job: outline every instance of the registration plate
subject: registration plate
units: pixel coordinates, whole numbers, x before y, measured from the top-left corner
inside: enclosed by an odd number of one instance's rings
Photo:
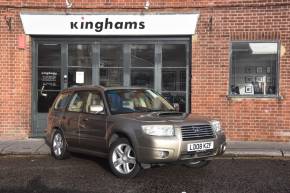
[[[188,144],[187,147],[187,151],[200,151],[212,149],[214,148],[214,142],[212,141],[210,142],[204,142],[196,143]]]

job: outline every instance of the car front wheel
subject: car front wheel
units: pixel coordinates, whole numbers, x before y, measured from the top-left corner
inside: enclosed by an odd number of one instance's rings
[[[137,175],[141,168],[136,158],[136,155],[134,150],[132,146],[127,139],[123,138],[120,138],[115,141],[110,147],[109,160],[110,167],[112,171],[116,176],[124,178],[131,178]]]

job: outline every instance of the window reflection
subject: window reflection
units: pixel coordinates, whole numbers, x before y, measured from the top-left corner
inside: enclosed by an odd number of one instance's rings
[[[153,45],[131,45],[131,66],[134,67],[154,67],[155,48],[155,46]]]
[[[121,45],[101,45],[100,50],[100,66],[101,68],[106,67],[123,67],[123,46]]]
[[[123,84],[123,69],[116,68],[116,69],[103,68],[101,69],[100,70],[100,85],[105,86],[122,86]]]
[[[38,47],[38,66],[48,66],[46,67],[55,66],[61,66],[61,45],[59,44],[39,44]]]
[[[154,88],[154,73],[153,69],[132,69],[131,72],[131,85],[134,86],[139,86],[149,88]]]
[[[68,64],[69,66],[88,67],[92,67],[92,47],[91,45],[79,44],[69,44],[68,47]]]
[[[186,45],[182,44],[165,44],[167,45],[162,45],[162,66],[165,67],[186,67]]]
[[[162,94],[166,100],[170,102],[172,104],[176,103],[177,105],[178,103],[178,108],[179,112],[186,112],[186,93],[184,92],[163,92]]]

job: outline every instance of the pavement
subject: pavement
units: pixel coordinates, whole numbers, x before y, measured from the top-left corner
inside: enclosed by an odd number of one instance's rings
[[[227,141],[227,149],[224,155],[225,156],[237,157],[242,156],[275,157],[290,157],[290,143],[274,142],[259,142],[237,141]],[[0,155],[46,155],[50,154],[50,148],[46,144],[44,139],[40,138],[29,138],[22,140],[0,140]]]

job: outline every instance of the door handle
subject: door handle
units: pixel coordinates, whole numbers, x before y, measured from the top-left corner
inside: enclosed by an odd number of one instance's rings
[[[84,118],[83,121],[88,121],[89,119],[88,118]]]
[[[47,97],[47,93],[44,93],[44,87],[46,86],[43,85],[40,92],[41,96]]]

